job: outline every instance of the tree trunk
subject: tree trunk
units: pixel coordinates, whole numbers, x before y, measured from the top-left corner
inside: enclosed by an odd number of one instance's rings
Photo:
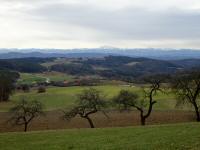
[[[145,121],[146,119],[144,115],[143,116],[143,111],[144,110],[140,109],[140,117],[141,125],[144,126],[145,125]]]
[[[26,132],[27,131],[28,123],[25,123],[24,126],[24,132]]]
[[[200,122],[200,117],[199,112],[196,112],[197,116],[196,120],[198,121],[196,122]]]
[[[198,107],[195,103],[194,105],[196,117],[196,121],[199,122],[200,122],[200,115]]]
[[[3,99],[3,88],[1,88],[1,93],[0,100],[2,103]]]
[[[144,126],[146,122],[146,118],[145,117],[141,117],[141,125]]]
[[[87,116],[85,118],[87,119],[89,123],[91,128],[94,128],[94,125],[91,119]]]

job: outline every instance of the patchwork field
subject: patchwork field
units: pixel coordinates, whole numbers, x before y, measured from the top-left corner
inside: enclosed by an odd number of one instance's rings
[[[180,149],[184,150],[188,149],[195,150],[199,149],[200,145],[200,127],[198,123],[189,123],[185,124],[165,125],[158,125],[142,127],[111,128],[99,129],[78,129],[68,130],[48,131],[40,132],[18,133],[6,133],[0,134],[0,149],[7,150],[26,150],[24,149],[33,150],[38,149],[47,150],[68,150],[72,149],[91,150],[119,150],[123,149],[130,150],[134,149],[151,150],[159,149],[170,150]]]

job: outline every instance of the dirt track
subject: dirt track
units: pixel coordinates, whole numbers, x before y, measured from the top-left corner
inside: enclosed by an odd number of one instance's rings
[[[49,111],[51,112],[46,112],[46,115],[35,119],[29,127],[28,130],[43,130],[54,129],[75,128],[88,128],[89,126],[87,121],[81,118],[77,117],[73,119],[69,122],[65,121],[61,118],[62,114],[62,112],[58,111]],[[110,118],[106,118],[102,113],[98,113],[92,116],[92,118],[94,121],[95,127],[114,127],[127,126],[138,125],[140,124],[139,115],[137,111],[125,112],[121,113],[116,111],[111,111],[107,113],[109,117]],[[151,117],[147,119],[147,124],[158,124],[171,123],[188,122],[195,121],[195,117],[193,112],[189,111],[154,111]],[[23,131],[23,128],[18,126],[13,127],[5,122],[7,121],[9,117],[9,113],[0,113],[0,132],[15,131]]]

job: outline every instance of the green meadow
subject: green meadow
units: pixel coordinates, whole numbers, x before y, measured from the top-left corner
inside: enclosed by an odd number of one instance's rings
[[[20,79],[18,80],[18,84],[32,84],[40,82],[46,82],[47,80],[52,81],[62,81],[66,80],[69,81],[73,79],[74,78],[70,75],[65,74],[56,72],[50,72],[46,73],[20,73]]]
[[[115,128],[93,129],[78,129],[47,131],[42,131],[23,133],[4,133],[0,134],[0,149],[5,150],[70,150],[74,149],[79,150],[141,150],[160,150],[158,149],[167,150],[177,150],[175,149],[186,150],[190,149],[193,150],[198,150],[200,146],[200,125],[197,123],[188,123],[186,124],[162,125],[158,125],[142,127],[133,127]]]
[[[46,89],[48,90],[44,93],[37,93],[37,90],[32,90],[28,93],[21,92],[17,92],[12,95],[9,102],[3,103],[0,106],[0,111],[6,111],[17,101],[22,98],[26,98],[31,100],[35,99],[41,101],[45,106],[45,110],[56,110],[66,108],[72,105],[73,105],[76,100],[77,96],[75,96],[83,90],[90,87],[77,86],[73,86],[75,87],[51,87]],[[113,96],[114,96],[122,89],[126,89],[131,90],[141,95],[142,95],[142,92],[141,88],[136,86],[130,87],[123,86],[117,85],[104,85],[100,86],[93,86],[93,88],[95,88],[101,91],[109,101]],[[155,109],[160,110],[167,110],[178,109],[180,108],[175,108],[175,104],[176,102],[173,94],[169,94],[160,93],[154,98],[159,102],[155,105]],[[143,98],[142,96],[140,97]]]

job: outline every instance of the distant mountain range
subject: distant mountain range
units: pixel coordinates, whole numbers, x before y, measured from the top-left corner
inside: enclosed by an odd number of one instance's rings
[[[152,48],[140,49],[124,49],[108,47],[101,47],[103,48],[98,48],[84,49],[86,48],[80,49],[0,49],[0,59],[21,58],[35,57],[40,58],[62,57],[72,58],[85,57],[91,58],[94,57],[103,57],[111,55],[114,56],[120,56],[139,57],[143,57],[155,59],[166,60],[170,60],[191,59],[200,59],[200,50],[188,49],[156,49]]]

